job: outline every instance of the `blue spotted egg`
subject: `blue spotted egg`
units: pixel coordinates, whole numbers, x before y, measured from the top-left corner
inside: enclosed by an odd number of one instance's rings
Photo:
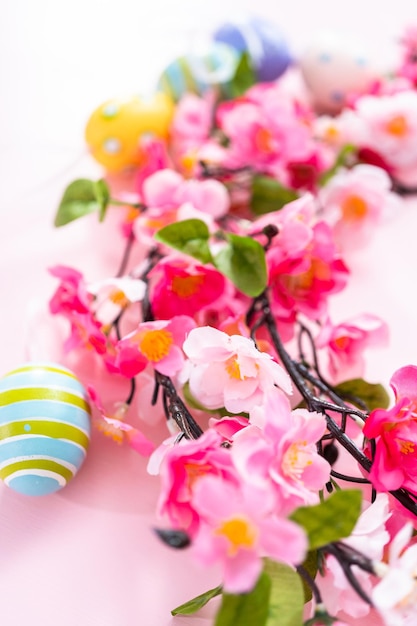
[[[85,389],[73,373],[60,365],[49,363],[28,363],[13,370],[0,379],[0,478],[12,489],[20,493],[33,496],[50,494],[64,487],[78,471],[85,459],[90,437],[90,409]]]
[[[292,57],[287,43],[279,28],[268,20],[256,16],[248,17],[239,20],[234,19],[221,25],[214,33],[214,40],[230,45],[240,53],[247,52],[250,58],[258,81],[269,82],[277,79],[283,74],[292,62]]]
[[[231,46],[218,42],[212,42],[204,52],[200,53],[194,52],[175,59],[164,71],[159,79],[157,88],[177,102],[186,92],[201,95],[208,90],[214,88],[219,90],[222,95],[228,96],[228,85],[235,74],[241,55]]]

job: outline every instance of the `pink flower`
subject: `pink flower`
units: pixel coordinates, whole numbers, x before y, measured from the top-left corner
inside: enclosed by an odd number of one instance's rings
[[[351,536],[342,542],[357,550],[372,560],[379,560],[383,557],[384,547],[388,542],[390,537],[386,529],[386,523],[390,516],[388,497],[384,494],[379,494],[373,504],[363,503],[366,505],[353,530]],[[325,606],[332,615],[341,611],[357,619],[368,614],[370,610],[369,605],[360,598],[349,583],[338,561],[331,555],[326,558],[324,572],[318,575],[316,580],[322,595]],[[372,579],[370,574],[354,566],[353,572],[362,588],[370,596],[372,591]]]
[[[140,431],[124,421],[126,415],[129,409],[129,405],[122,403],[115,407],[115,412],[110,417],[106,412],[99,397],[93,387],[89,386],[88,391],[91,399],[97,407],[100,416],[93,415],[93,425],[106,436],[112,438],[116,443],[120,444],[125,441],[137,452],[144,456],[148,456],[153,452],[155,448],[154,444],[143,435]]]
[[[318,319],[326,312],[328,295],[342,290],[347,281],[348,270],[337,252],[329,225],[319,221],[312,229],[312,240],[305,248],[289,255],[279,245],[273,246],[267,253],[267,263],[269,271],[269,282],[274,312],[279,318],[289,318],[298,312],[303,313],[312,319]]]
[[[375,315],[369,314],[361,314],[337,325],[332,325],[328,318],[323,325],[317,339],[316,344],[318,348],[327,348],[328,353],[330,373],[333,379],[339,381],[357,378],[363,375],[365,365],[364,352],[367,348],[386,344],[388,337],[388,328],[385,322]]]
[[[196,326],[193,319],[187,316],[176,316],[168,321],[159,320],[157,321],[140,323],[136,329],[120,340],[116,346],[116,365],[119,369],[121,374],[128,377],[133,377],[144,369],[150,362],[156,370],[165,375],[172,376],[182,368],[184,363],[184,358],[181,347],[188,332]]]
[[[269,213],[255,220],[250,226],[249,233],[253,235],[260,232],[261,230],[269,225],[275,225],[278,229],[278,234],[272,241],[272,248],[278,247],[284,257],[296,257],[301,254],[304,254],[305,250],[310,244],[314,237],[313,227],[316,213],[316,203],[313,195],[308,192],[298,199],[287,204],[278,212]]]
[[[271,502],[258,492],[245,483],[237,484],[226,482],[217,476],[209,475],[200,479],[194,487],[193,503],[200,517],[200,524],[192,545],[192,549],[197,559],[205,566],[220,562],[223,569],[223,587],[226,592],[235,594],[249,592],[254,586],[263,568],[262,557],[266,557],[295,566],[303,560],[307,547],[305,532],[296,524],[282,517],[278,517],[271,508]]]
[[[401,43],[403,44],[404,52],[401,66],[398,71],[399,75],[404,77],[411,81],[415,85],[417,82],[417,63],[416,59],[417,49],[417,27],[413,25],[407,28],[402,38]]]
[[[67,352],[80,347],[92,349],[111,363],[111,354],[113,350],[113,341],[104,331],[102,326],[94,317],[90,312],[85,314],[74,314],[70,317],[71,329],[71,334],[65,342],[64,347],[65,351]]]
[[[140,142],[141,157],[142,161],[136,175],[136,186],[139,192],[142,193],[144,181],[155,172],[169,167],[169,158],[165,141],[153,136],[145,137],[142,136]]]
[[[193,536],[199,526],[200,514],[195,510],[194,493],[197,484],[204,476],[211,475],[220,477],[223,487],[228,482],[236,480],[234,471],[229,451],[221,446],[222,438],[214,430],[208,429],[197,441],[183,440],[177,444],[166,449],[160,466],[161,490],[158,505],[158,513],[162,516],[166,516],[174,528],[181,528]]]
[[[65,266],[59,265],[49,269],[50,274],[55,277],[60,279],[61,283],[52,297],[49,304],[51,313],[54,314],[60,313],[67,316],[73,313],[84,314],[89,313],[93,298],[88,294],[83,275],[75,269]]]
[[[318,502],[318,493],[329,479],[330,467],[327,461],[317,453],[317,443],[326,431],[325,416],[300,409],[292,411],[288,400],[280,391],[276,390],[267,397],[264,407],[256,407],[251,411],[250,420],[252,425],[237,432],[233,439],[232,456],[239,473],[246,482],[266,492],[273,487],[280,512],[289,513],[297,507]]]
[[[261,404],[277,385],[287,393],[292,393],[291,383],[288,375],[280,365],[274,361],[270,355],[257,350],[252,340],[238,335],[229,336],[221,331],[207,326],[197,328],[191,331],[183,345],[183,349],[189,360],[185,372],[189,379],[190,390],[197,400],[210,409],[225,408],[232,413],[249,412],[256,404]]]
[[[376,608],[380,613],[386,626],[414,626],[416,622],[417,600],[417,586],[416,582],[417,570],[417,544],[410,545],[413,528],[411,523],[407,523],[394,538],[390,545],[388,566],[384,563],[380,563],[378,569],[382,579],[375,587],[372,593],[372,599]]]
[[[366,421],[363,432],[366,437],[375,439],[376,450],[370,474],[370,478],[375,488],[380,491],[390,491],[403,487],[417,494],[417,366],[409,365],[396,371],[392,377],[390,383],[395,393],[396,403],[394,407],[389,410],[379,409],[372,411]]]
[[[299,115],[295,104],[273,84],[250,89],[242,99],[221,104],[217,112],[217,123],[230,141],[228,149],[228,163],[234,167],[249,164],[255,169],[273,174],[285,170],[286,163],[305,161],[311,157],[315,147],[312,142],[310,133],[304,115]]]
[[[386,160],[388,164],[398,169],[406,168],[416,164],[417,160],[417,95],[415,91],[409,90],[386,96],[365,96],[359,99],[356,104],[356,112],[358,116],[366,126],[367,135],[364,146],[375,150]]]
[[[401,201],[397,195],[390,192],[391,186],[391,181],[387,173],[380,168],[370,165],[358,165],[350,170],[341,171],[332,178],[319,194],[319,200],[324,212],[325,219],[333,226],[336,239],[346,247],[356,247],[363,244],[369,237],[380,220],[383,213],[397,211],[401,206]]]
[[[177,105],[171,129],[173,144],[180,144],[183,149],[197,147],[203,143],[209,136],[212,123],[212,111],[213,103],[210,95],[203,98],[191,93],[186,93]]]
[[[178,257],[171,257],[159,262],[149,275],[152,280],[150,295],[152,310],[156,318],[168,319],[178,315],[188,314],[194,316],[207,306],[217,304],[226,289],[226,278],[216,270],[206,266],[200,265],[190,260]]]
[[[223,184],[216,180],[186,180],[178,173],[168,168],[157,172],[147,178],[143,185],[143,194],[145,203],[150,207],[167,209],[178,208],[182,205],[189,202],[199,211],[210,215],[215,218],[219,218],[228,211],[230,203],[227,191]]]

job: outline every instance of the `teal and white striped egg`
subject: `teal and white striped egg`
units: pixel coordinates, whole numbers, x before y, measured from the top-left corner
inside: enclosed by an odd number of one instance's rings
[[[26,495],[43,495],[52,493],[64,487],[78,471],[85,459],[90,437],[90,416],[91,412],[85,389],[73,373],[60,365],[51,363],[28,363],[13,370],[0,379],[0,477],[13,490]]]
[[[217,89],[225,97],[229,96],[229,88],[230,82],[234,76],[241,56],[235,49],[224,43],[212,42],[203,53],[189,53],[172,61],[164,71],[159,80],[157,88],[177,102],[185,93],[189,92],[201,95],[210,89]]]

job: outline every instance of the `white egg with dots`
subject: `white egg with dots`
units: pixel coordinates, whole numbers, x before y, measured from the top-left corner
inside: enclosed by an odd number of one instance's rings
[[[342,33],[330,32],[323,32],[318,34],[312,39],[299,59],[299,65],[304,79],[313,99],[313,103],[319,112],[332,113],[339,113],[349,100],[349,95],[362,93],[371,87],[378,75],[375,65],[364,45],[355,38]]]

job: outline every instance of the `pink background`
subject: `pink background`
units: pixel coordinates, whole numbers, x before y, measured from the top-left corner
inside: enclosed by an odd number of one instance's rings
[[[297,54],[315,31],[327,27],[350,32],[368,42],[378,62],[386,65],[394,55],[395,41],[404,25],[417,18],[414,1],[351,0],[347,3],[323,0],[228,2],[210,0],[100,1],[2,0],[0,22],[0,264],[1,312],[0,375],[25,360],[33,326],[27,323],[34,311],[43,310],[54,286],[45,269],[55,263],[71,263],[87,272],[90,278],[98,278],[117,267],[120,250],[109,245],[111,225],[97,227],[92,217],[57,232],[50,226],[63,188],[72,178],[99,174],[99,169],[87,156],[83,142],[83,127],[91,111],[108,97],[151,91],[159,72],[170,59],[193,46],[197,34],[202,35],[228,15],[255,7],[258,14],[266,15],[281,25]],[[38,499],[24,498],[0,485],[0,589],[1,623],[5,626],[21,626],[29,621],[35,626],[169,626],[210,626],[212,610],[209,606],[195,618],[170,618],[170,609],[219,582],[216,571],[201,571],[185,553],[172,552],[158,542],[152,532],[159,480],[146,475],[145,462],[132,451],[118,447],[95,433],[87,461],[77,478],[62,493]],[[348,260],[355,276],[347,292],[333,300],[334,317],[339,320],[365,310],[386,318],[392,330],[390,348],[369,355],[368,379],[387,383],[393,370],[406,363],[417,363],[416,273],[417,269],[417,201],[410,200],[402,212],[381,228],[369,248]],[[37,335],[46,338],[32,347],[31,356],[41,356],[53,349],[40,328]],[[154,439],[165,434],[152,429]]]

